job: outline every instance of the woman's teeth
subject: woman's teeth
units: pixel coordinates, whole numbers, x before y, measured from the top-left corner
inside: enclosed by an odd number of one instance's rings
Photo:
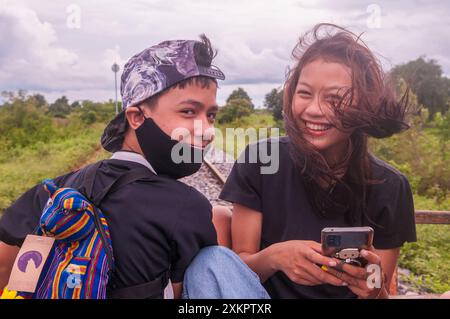
[[[331,128],[332,126],[333,125],[323,124],[318,124],[307,122],[305,122],[305,126],[309,129],[316,131],[325,131]]]

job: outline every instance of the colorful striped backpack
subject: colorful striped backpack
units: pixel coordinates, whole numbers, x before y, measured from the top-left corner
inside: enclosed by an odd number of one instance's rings
[[[151,176],[147,168],[131,170],[121,176],[95,196],[91,195],[96,171],[100,165],[99,161],[87,168],[83,185],[79,190],[73,188],[59,187],[50,179],[46,179],[43,184],[50,196],[42,212],[39,224],[35,232],[38,235],[54,237],[55,241],[39,280],[34,293],[17,292],[12,296],[11,291],[7,291],[13,298],[60,299],[103,299],[107,297],[108,284],[114,270],[114,261],[112,244],[107,222],[99,207],[102,200],[110,193],[127,184],[140,179]],[[137,290],[128,287],[125,295],[121,292],[116,296],[121,297],[133,297],[133,292]],[[149,288],[156,285],[153,283]]]

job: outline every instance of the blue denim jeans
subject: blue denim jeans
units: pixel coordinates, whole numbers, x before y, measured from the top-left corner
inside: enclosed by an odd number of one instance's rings
[[[270,299],[269,295],[262,285],[258,276],[242,261],[240,257],[231,250],[221,246],[208,246],[200,251],[186,270],[183,283],[183,299]]]

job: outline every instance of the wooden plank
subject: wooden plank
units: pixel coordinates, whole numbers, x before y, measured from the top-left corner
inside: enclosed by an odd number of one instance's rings
[[[416,224],[450,224],[450,211],[440,211],[420,210],[416,210],[415,215]]]

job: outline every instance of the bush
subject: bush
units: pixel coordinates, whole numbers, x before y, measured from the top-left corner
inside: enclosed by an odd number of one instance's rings
[[[83,107],[76,103],[72,103],[70,112],[64,114],[65,118],[55,116],[57,112],[49,112],[48,107],[42,97],[36,95],[28,97],[24,94],[16,94],[10,93],[6,103],[0,106],[0,177],[0,212],[7,207],[21,194],[29,188],[49,177],[53,177],[66,173],[89,160],[94,152],[100,148],[100,137],[107,122],[114,117],[114,108],[111,102],[105,103],[93,103],[85,100]],[[100,152],[96,159],[107,156],[107,152]],[[58,103],[68,104],[66,100],[60,99]],[[54,107],[54,111],[58,109]]]
[[[252,108],[251,104],[248,100],[244,99],[233,99],[223,107],[219,111],[218,115],[217,120],[219,124],[230,123],[234,120],[242,117],[250,115],[252,112]]]

